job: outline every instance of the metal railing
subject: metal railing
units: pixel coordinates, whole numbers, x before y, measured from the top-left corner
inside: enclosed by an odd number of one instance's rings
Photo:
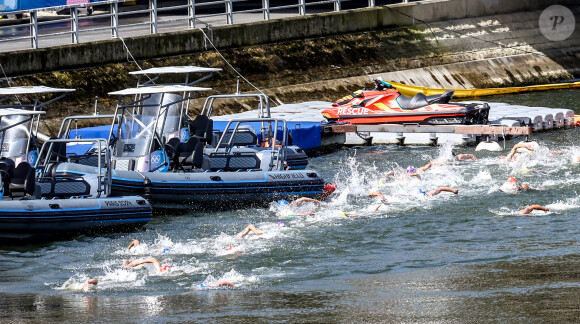
[[[119,11],[119,4],[132,0],[108,0],[82,4],[8,12],[0,12],[0,15],[12,14],[21,15],[29,15],[29,22],[23,24],[21,20],[15,20],[13,25],[0,26],[0,43],[30,40],[30,48],[39,48],[39,42],[41,38],[54,38],[63,35],[70,35],[70,43],[81,43],[81,33],[108,31],[112,38],[121,38],[120,30],[131,27],[147,26],[149,31],[141,30],[140,34],[156,34],[160,32],[159,27],[163,24],[174,24],[173,30],[195,29],[200,22],[207,26],[212,24],[203,21],[207,18],[225,16],[225,24],[234,24],[235,15],[258,13],[256,20],[269,20],[273,12],[296,10],[298,15],[306,15],[308,7],[317,7],[313,12],[334,11],[342,11],[342,3],[350,2],[358,4],[358,7],[375,7],[375,0],[360,1],[346,0],[322,0],[318,1],[296,0],[297,4],[290,4],[274,6],[270,6],[270,0],[261,0],[261,6],[255,7],[258,1],[242,0],[222,0],[203,2],[192,0],[173,1],[165,6],[160,7],[157,0],[148,0],[148,7],[143,9],[136,7],[131,10]],[[55,15],[44,21],[39,21],[39,12],[56,11],[67,11],[71,13],[65,18],[60,18]],[[79,9],[90,7],[108,7],[104,13],[82,16],[79,13]],[[82,22],[86,20],[102,21],[111,19],[105,26],[96,26],[88,28],[82,28]],[[41,33],[42,26],[59,25],[70,25],[70,29],[62,28],[58,31]],[[142,18],[143,21],[121,24],[120,20],[131,16]],[[10,37],[3,37],[4,34],[8,34],[16,29],[23,33],[23,29],[30,31],[24,35],[18,35]],[[196,14],[196,10],[205,8],[211,12],[203,14]],[[216,10],[218,6],[223,6],[224,10]],[[183,21],[187,22],[182,25],[175,25]],[[398,2],[407,2],[410,0],[398,0]],[[324,7],[332,5],[332,9]]]

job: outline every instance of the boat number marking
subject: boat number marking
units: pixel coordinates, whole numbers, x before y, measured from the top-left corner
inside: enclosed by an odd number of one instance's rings
[[[282,173],[278,174],[269,174],[269,178],[270,177],[275,180],[288,179],[305,178],[305,175],[300,173],[290,173],[292,174],[285,173]]]
[[[106,206],[109,207],[119,207],[128,206],[132,206],[132,204],[130,201],[120,200],[118,201],[105,201]]]

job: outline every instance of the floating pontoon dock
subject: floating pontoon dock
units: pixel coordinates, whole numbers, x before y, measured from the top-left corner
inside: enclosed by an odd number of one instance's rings
[[[445,125],[438,126],[410,124],[400,125],[390,124],[374,125],[328,124],[320,112],[326,107],[331,106],[330,102],[306,102],[298,104],[286,104],[271,108],[271,117],[276,118],[283,118],[287,120],[295,144],[307,150],[315,149],[333,144],[360,145],[373,143],[378,144],[399,144],[424,145],[449,143],[462,145],[487,139],[496,140],[511,136],[530,135],[537,132],[569,127],[573,126],[574,116],[574,111],[570,109],[539,107],[532,107],[499,103],[490,103],[490,125]],[[226,121],[233,118],[257,117],[258,111],[247,111],[239,114],[212,117],[216,121],[216,128],[222,124],[218,121]]]

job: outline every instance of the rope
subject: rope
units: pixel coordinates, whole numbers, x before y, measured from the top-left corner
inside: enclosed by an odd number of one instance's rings
[[[119,37],[120,41],[121,40],[124,47],[127,53],[127,61],[130,62],[134,63],[139,69],[139,70],[143,70],[137,61],[132,54],[122,37]],[[146,74],[145,75],[150,81],[154,83],[152,79]],[[131,59],[128,58],[130,57]]]
[[[253,88],[257,91],[262,94],[270,100],[274,101],[262,91],[253,84],[247,79],[228,62],[228,61],[216,47],[212,41],[207,35],[203,29],[199,28],[198,28],[203,34],[205,39],[217,53],[228,66],[241,78]],[[211,30],[210,26],[208,24],[208,30],[212,31]],[[284,104],[278,100],[278,104]]]
[[[13,87],[12,86],[10,79],[6,76],[8,75],[6,74],[2,64],[0,62],[0,69],[1,69],[5,79],[9,87]],[[14,96],[20,105],[22,105],[22,104],[18,96]]]

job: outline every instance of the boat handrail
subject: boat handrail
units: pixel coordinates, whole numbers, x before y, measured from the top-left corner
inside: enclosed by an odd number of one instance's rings
[[[259,102],[259,108],[258,106],[259,113],[258,118],[271,118],[270,107],[268,98],[265,94],[259,93],[250,93],[248,94],[232,94],[212,95],[207,97],[205,101],[202,109],[201,114],[210,117],[212,113],[213,109],[213,105],[216,99],[224,99],[247,98],[257,98]]]
[[[83,115],[69,116],[64,118],[61,124],[57,137],[58,138],[68,137],[68,133],[69,135],[71,130],[70,128],[73,121],[81,120],[98,119],[112,119],[114,120],[116,116],[115,114],[105,114],[103,115]],[[66,124],[66,129],[65,127]]]
[[[232,124],[235,124],[232,132],[229,136],[228,145],[230,151],[231,151],[234,138],[236,133],[240,127],[241,124],[252,123],[262,123],[262,129],[266,129],[263,124],[269,124],[267,133],[262,133],[262,142],[273,142],[266,148],[270,149],[271,159],[270,157],[269,172],[275,168],[279,170],[283,169],[283,163],[286,159],[286,151],[284,148],[288,145],[287,140],[288,132],[286,120],[274,118],[255,118],[253,119],[234,119],[230,120],[225,128],[223,133],[215,147],[214,153],[217,153],[228,133]],[[277,143],[278,133],[280,126],[283,134],[279,145]]]
[[[97,197],[100,197],[103,192],[105,197],[109,196],[112,184],[111,161],[111,153],[108,147],[108,141],[103,138],[94,138],[90,139],[50,139],[43,144],[35,164],[36,174],[38,178],[43,178],[55,163],[51,161],[51,153],[60,154],[52,151],[55,143],[64,143],[65,147],[68,143],[85,144],[93,144],[96,148],[97,161],[96,172],[98,182],[97,187]],[[65,156],[65,158],[71,157],[73,156]]]

